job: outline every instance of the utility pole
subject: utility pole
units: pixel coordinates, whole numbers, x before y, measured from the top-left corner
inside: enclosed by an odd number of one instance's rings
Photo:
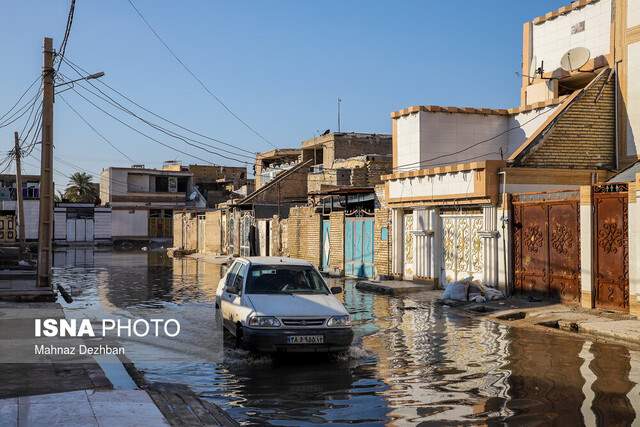
[[[341,114],[340,110],[341,102],[341,98],[338,97],[337,100],[337,129],[339,133],[341,130]]]
[[[43,48],[43,69],[42,73],[43,85],[42,128],[41,155],[41,164],[38,237],[39,241],[38,247],[37,282],[38,287],[51,287],[52,228],[53,212],[53,116],[54,90],[54,55],[52,38],[45,37]]]
[[[14,132],[14,146],[16,166],[16,196],[18,215],[18,230],[20,246],[20,259],[25,255],[25,236],[24,211],[21,166],[21,155],[18,131]]]

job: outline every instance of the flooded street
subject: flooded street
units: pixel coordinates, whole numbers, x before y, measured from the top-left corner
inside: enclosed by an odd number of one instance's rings
[[[300,425],[321,423],[375,425],[385,424],[406,425],[471,425],[501,423],[512,425],[632,425],[640,414],[640,353],[621,346],[592,342],[584,339],[513,328],[479,319],[460,316],[452,309],[418,297],[400,298],[361,292],[348,280],[342,298],[353,319],[356,337],[349,356],[339,360],[298,355],[286,359],[252,358],[244,351],[225,349],[222,363],[141,364],[132,358],[149,380],[184,383],[205,398],[223,407],[235,419],[248,424]],[[138,308],[168,307],[179,312],[214,310],[214,293],[223,269],[219,266],[190,259],[173,260],[158,252],[120,252],[69,249],[55,254],[55,281],[71,290],[75,302],[64,305],[66,311],[77,314],[122,311]]]

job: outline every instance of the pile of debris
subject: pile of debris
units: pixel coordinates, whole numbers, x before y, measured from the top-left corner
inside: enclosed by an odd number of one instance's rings
[[[484,303],[488,301],[497,300],[505,298],[504,294],[499,290],[482,284],[474,283],[472,276],[455,282],[450,283],[446,286],[442,296],[442,300],[468,301],[478,303]]]

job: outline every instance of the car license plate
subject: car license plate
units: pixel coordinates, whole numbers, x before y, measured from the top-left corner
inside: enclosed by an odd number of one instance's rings
[[[287,344],[324,344],[324,335],[308,335],[306,336],[287,336]]]

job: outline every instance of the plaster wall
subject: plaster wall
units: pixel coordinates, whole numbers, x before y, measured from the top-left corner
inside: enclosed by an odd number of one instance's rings
[[[389,181],[389,197],[392,199],[418,197],[430,198],[439,196],[474,193],[474,182],[476,178],[476,171],[465,171],[429,176],[408,178]]]
[[[600,0],[555,18],[533,26],[532,63],[530,70],[534,70],[544,62],[544,71],[553,71],[560,68],[561,57],[570,49],[577,47],[584,47],[590,50],[591,58],[610,54],[610,41],[612,6],[612,0]],[[572,27],[581,23],[584,20],[584,30],[572,34]]]
[[[121,237],[143,237],[148,236],[148,210],[130,210],[126,209],[120,210],[112,210],[112,235],[114,238]]]
[[[634,155],[640,152],[640,41],[627,45],[627,88],[626,107],[628,119],[627,124],[627,136],[626,140],[627,146],[627,155]]]
[[[640,25],[640,0],[628,0],[627,5],[627,28],[631,28]]]

